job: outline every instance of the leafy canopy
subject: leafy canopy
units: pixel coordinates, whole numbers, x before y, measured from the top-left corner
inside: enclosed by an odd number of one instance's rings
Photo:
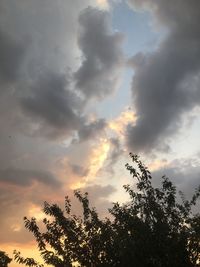
[[[95,209],[90,207],[87,193],[83,194],[79,191],[75,191],[75,195],[82,205],[83,211],[83,216],[81,217],[71,214],[71,202],[67,196],[65,200],[65,208],[64,212],[57,204],[50,204],[45,201],[43,210],[47,217],[43,221],[46,229],[43,233],[39,228],[35,218],[24,218],[25,226],[34,236],[37,242],[40,253],[46,265],[58,267],[79,266],[87,267],[112,266],[158,267],[195,267],[200,266],[200,214],[193,214],[193,206],[195,206],[200,195],[200,186],[195,192],[191,200],[185,200],[183,193],[180,193],[181,199],[181,204],[177,199],[176,187],[172,183],[166,176],[162,176],[162,184],[161,188],[157,188],[152,185],[152,177],[150,172],[146,166],[141,162],[138,156],[130,153],[131,158],[134,166],[126,164],[126,168],[136,182],[136,188],[126,184],[124,187],[130,197],[130,201],[124,204],[114,203],[112,208],[109,210],[110,218],[100,219],[99,215]],[[19,252],[15,251],[14,256],[16,261],[27,266],[32,266],[41,267],[44,265],[38,263],[33,259],[27,258],[23,258]]]

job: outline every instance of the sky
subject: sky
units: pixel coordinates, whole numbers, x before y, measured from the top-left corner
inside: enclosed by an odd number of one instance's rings
[[[137,153],[150,169],[155,177],[155,184],[159,184],[161,175],[166,174],[189,198],[200,182],[200,142],[199,138],[200,126],[200,0],[176,0],[172,1],[158,0],[35,0],[0,0],[0,149],[0,250],[7,251],[11,257],[13,249],[19,249],[26,256],[38,256],[33,238],[23,226],[23,217],[35,217],[40,224],[43,217],[42,210],[43,202],[57,203],[62,206],[66,195],[73,199],[74,211],[80,212],[80,208],[73,196],[73,190],[78,189],[88,192],[92,205],[96,206],[101,216],[105,216],[107,209],[115,201],[123,202],[127,200],[122,185],[133,182],[124,167],[126,162],[130,162],[129,152]],[[11,267],[19,266],[12,262]]]

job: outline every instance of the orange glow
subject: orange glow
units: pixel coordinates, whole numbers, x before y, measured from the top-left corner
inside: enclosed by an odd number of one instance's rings
[[[36,218],[38,222],[39,221],[42,220],[44,217],[44,213],[42,211],[41,207],[39,207],[33,204],[29,210],[29,216],[32,217]]]
[[[109,5],[108,0],[96,0],[97,4],[100,8],[107,9],[109,8]]]
[[[109,152],[111,148],[111,144],[110,143],[109,138],[100,138],[95,145],[93,149],[90,153],[89,159],[87,163],[90,169],[89,172],[86,177],[84,177],[81,181],[77,181],[71,185],[71,189],[75,189],[85,187],[86,185],[87,184],[95,179],[98,173],[98,172],[103,166],[107,158]],[[108,123],[109,130],[107,134],[112,137],[112,133],[116,134],[119,138],[123,140],[124,138],[126,127],[128,123],[130,123],[134,124],[136,120],[136,116],[135,113],[129,110],[125,110],[127,111],[122,112],[118,117],[112,120]]]
[[[124,137],[126,127],[128,123],[132,123],[133,124],[135,123],[137,118],[136,117],[135,113],[131,111],[127,110],[127,111],[122,112],[119,117],[115,118],[115,119],[110,121],[109,124],[109,128],[115,132],[123,139]]]
[[[11,227],[12,231],[16,232],[20,232],[21,228],[21,225],[17,224],[12,224]]]
[[[106,159],[110,148],[110,144],[108,140],[103,138],[102,137],[99,141],[99,145],[96,146],[91,153],[90,158],[88,165],[90,168],[88,175],[85,177],[84,181],[75,183],[71,187],[71,189],[75,189],[83,187],[89,182],[95,179],[96,176],[98,172],[103,166],[104,163]]]
[[[22,256],[26,258],[26,257],[30,257],[35,259],[36,261],[41,262],[42,262],[42,260],[39,253],[37,249],[37,244],[36,246],[35,240],[34,242],[30,242],[25,244],[14,243],[4,244],[0,244],[3,251],[7,251],[6,252],[10,258],[13,258],[13,250],[15,250],[20,251]],[[9,265],[9,267],[18,267],[23,266],[20,264],[15,263],[17,262],[12,261]]]
[[[156,160],[148,164],[150,172],[151,171],[155,171],[161,169],[165,167],[169,164],[166,160]]]

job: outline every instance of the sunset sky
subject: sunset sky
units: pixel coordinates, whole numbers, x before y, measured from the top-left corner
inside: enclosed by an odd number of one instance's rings
[[[36,217],[39,222],[44,218],[41,210],[43,202],[58,203],[62,206],[66,195],[73,199],[73,189],[80,189],[88,192],[92,203],[103,217],[114,201],[127,201],[122,185],[132,182],[124,166],[129,160],[129,152],[137,153],[149,167],[155,177],[155,183],[159,184],[159,178],[165,173],[189,198],[200,181],[200,26],[200,0],[110,0],[0,0],[0,149],[0,250],[7,251],[11,257],[14,249],[22,251],[25,256],[36,256],[35,245],[32,236],[23,226],[23,216]],[[80,208],[74,199],[74,212],[79,212]],[[19,266],[12,262],[11,267]]]

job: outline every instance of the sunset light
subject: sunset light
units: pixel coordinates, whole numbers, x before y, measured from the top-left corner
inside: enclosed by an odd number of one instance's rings
[[[118,266],[123,267],[148,267],[197,267],[200,260],[199,233],[200,187],[200,4],[200,0],[57,0],[0,0],[0,186],[0,267],[41,266],[33,261],[44,262],[44,267],[71,266],[76,263],[78,267]]]

